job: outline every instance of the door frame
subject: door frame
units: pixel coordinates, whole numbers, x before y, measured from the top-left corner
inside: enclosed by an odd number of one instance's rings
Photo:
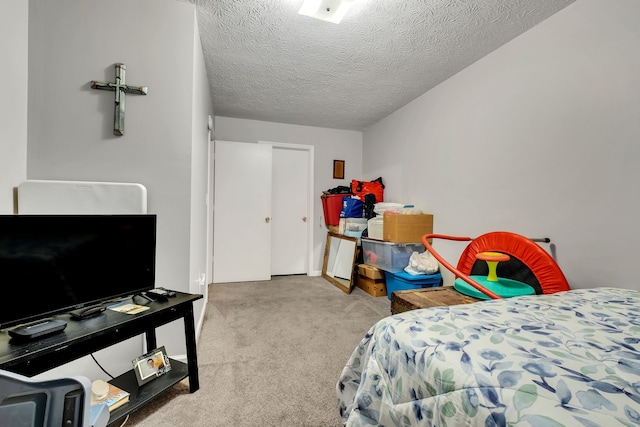
[[[308,158],[308,199],[307,204],[308,204],[307,237],[306,259],[305,263],[307,276],[311,276],[313,263],[314,236],[313,235],[314,213],[314,202],[315,200],[313,196],[314,184],[314,146],[312,145],[285,143],[258,140],[258,144],[267,144],[277,149],[277,148],[303,151],[307,152]]]
[[[207,165],[207,192],[206,196],[207,218],[206,227],[207,231],[206,246],[206,260],[205,283],[200,283],[201,288],[204,284],[204,291],[200,289],[203,293],[205,299],[208,298],[208,285],[213,282],[213,258],[214,220],[214,199],[215,195],[214,191],[215,161],[214,157],[215,147],[215,141],[212,127],[208,130]]]

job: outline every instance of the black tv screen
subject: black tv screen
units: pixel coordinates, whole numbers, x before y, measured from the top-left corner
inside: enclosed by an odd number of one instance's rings
[[[69,311],[97,303],[151,289],[155,287],[156,231],[156,215],[0,215],[0,289],[4,293],[0,298],[0,329],[10,326]]]

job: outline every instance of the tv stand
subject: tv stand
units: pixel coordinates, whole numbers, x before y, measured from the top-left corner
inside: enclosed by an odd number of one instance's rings
[[[66,321],[68,325],[64,331],[31,341],[18,341],[10,337],[7,330],[0,331],[0,368],[23,375],[33,376],[135,336],[144,334],[148,350],[158,348],[155,328],[182,318],[184,323],[187,363],[171,359],[171,370],[165,374],[142,386],[138,386],[133,368],[110,382],[130,393],[130,402],[110,412],[109,427],[121,424],[127,414],[136,410],[173,385],[188,377],[190,393],[197,391],[199,386],[193,306],[193,302],[203,297],[200,295],[176,292],[176,296],[164,301],[155,301],[147,304],[150,309],[134,315],[107,310],[100,316],[92,317],[79,322],[70,320],[70,314],[54,316],[54,319]]]

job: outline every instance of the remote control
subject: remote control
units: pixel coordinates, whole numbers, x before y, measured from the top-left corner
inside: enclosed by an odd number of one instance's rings
[[[148,292],[166,297],[173,297],[177,295],[174,291],[168,290],[162,287],[158,287],[149,291]]]
[[[166,295],[161,291],[156,290],[158,289],[152,289],[143,293],[144,296],[153,300],[160,301],[167,301],[168,299],[167,295]]]
[[[170,297],[174,297],[176,296],[176,292],[171,290],[169,290],[163,287],[160,287],[156,289],[159,289],[165,292],[166,296]]]
[[[91,306],[71,311],[71,318],[75,320],[81,320],[98,315],[105,311],[106,307],[101,305],[94,305],[96,306]]]

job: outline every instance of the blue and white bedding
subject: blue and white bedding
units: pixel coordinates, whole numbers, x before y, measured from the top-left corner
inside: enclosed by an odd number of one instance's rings
[[[346,426],[607,426],[640,426],[640,292],[626,289],[597,288],[482,302],[473,304],[415,310],[388,317],[375,324],[356,348],[344,369],[337,385],[340,412]]]

